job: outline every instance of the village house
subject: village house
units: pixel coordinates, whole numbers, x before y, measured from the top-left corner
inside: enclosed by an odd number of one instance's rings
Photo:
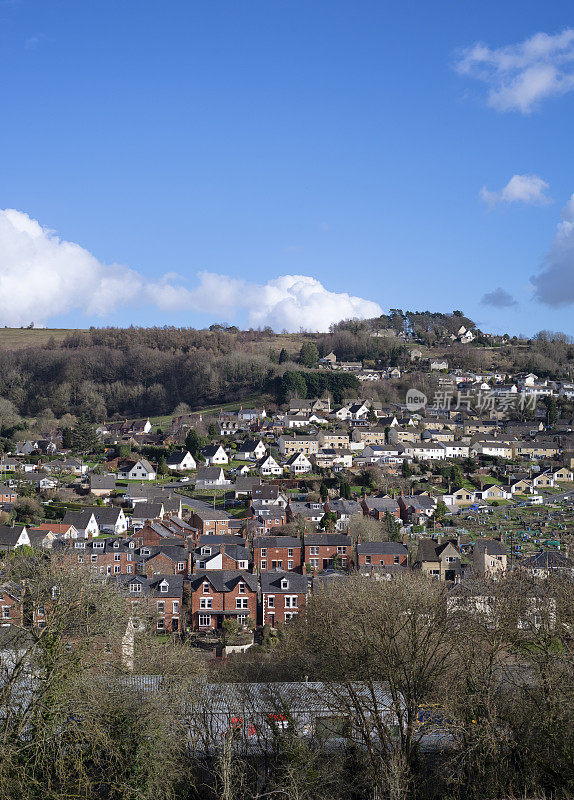
[[[167,454],[166,459],[167,466],[171,471],[182,472],[196,469],[197,465],[195,460],[189,451],[185,450],[176,450]]]
[[[250,618],[254,625],[257,621],[257,605],[258,581],[256,576],[246,571],[234,570],[211,570],[198,572],[192,576],[190,584],[191,594],[191,624],[194,630],[202,631],[220,629],[225,620],[233,620],[243,627]]]
[[[139,547],[136,551],[136,573],[144,574],[149,578],[155,575],[180,575],[187,576],[188,570],[188,550],[183,544],[171,544],[169,539],[165,543],[155,547],[145,546]]]
[[[190,519],[190,523],[193,528],[197,530],[197,536],[210,535],[229,535],[230,515],[223,511],[209,509],[205,510],[193,510]]]
[[[98,526],[99,532],[109,534],[120,535],[126,532],[128,527],[128,521],[122,508],[117,506],[94,506],[92,507],[87,507],[81,512],[90,519],[92,514],[95,518]]]
[[[77,511],[67,511],[62,521],[65,525],[73,526],[77,532],[77,536],[81,538],[92,538],[98,536],[100,532],[96,517],[93,512]]]
[[[206,447],[201,451],[207,466],[219,466],[226,465],[230,462],[227,453],[221,445],[216,444],[214,445],[210,445]]]
[[[312,465],[307,456],[302,453],[294,453],[287,461],[284,466],[285,471],[291,474],[296,475],[307,473],[312,471]]]
[[[357,557],[357,565],[359,568],[367,565],[408,567],[408,551],[404,544],[393,542],[358,542],[356,547]]]
[[[286,506],[288,501],[287,496],[281,491],[279,487],[267,484],[261,484],[261,485],[253,488],[252,495],[253,502],[259,502],[263,505],[274,505],[282,507]]]
[[[157,633],[171,632],[178,633],[184,628],[181,623],[183,604],[183,577],[179,575],[155,575],[150,578],[142,575],[125,576],[118,577],[118,586],[126,591],[128,603],[140,605],[147,602],[148,607],[154,618],[154,628]]]
[[[11,581],[5,581],[0,584],[0,625],[5,626],[12,625],[19,626],[23,626],[23,599],[22,588],[17,584]]]
[[[188,536],[193,536],[197,534],[197,531],[185,523],[185,528],[180,528],[162,520],[150,520],[132,534],[130,538],[134,541],[137,547],[144,547],[149,548],[167,546],[184,545]]]
[[[122,480],[146,480],[150,481],[155,480],[157,476],[155,470],[149,462],[145,459],[135,460],[130,459],[122,461],[118,465],[118,477]]]
[[[253,563],[255,572],[264,572],[268,570],[277,570],[292,571],[301,569],[301,540],[296,537],[288,536],[258,536],[253,539]]]
[[[0,504],[12,504],[16,501],[18,496],[16,492],[4,484],[0,483]]]
[[[369,496],[364,496],[361,502],[361,506],[364,514],[371,516],[377,520],[383,520],[388,512],[399,522],[401,509],[398,502],[392,498],[381,498]]]
[[[247,440],[238,446],[235,456],[240,460],[249,460],[258,461],[264,457],[266,453],[266,448],[261,439],[250,439],[252,440]]]
[[[304,563],[308,572],[315,574],[322,570],[337,568],[346,569],[350,564],[352,557],[352,542],[348,535],[323,533],[304,535]]]
[[[266,455],[257,462],[256,467],[261,476],[279,476],[283,475],[283,469],[271,455]]]
[[[348,449],[350,441],[348,432],[343,430],[335,430],[333,431],[321,431],[318,436],[319,443],[322,449],[338,449],[336,448]]]
[[[230,481],[226,480],[223,469],[220,467],[200,467],[197,472],[196,485],[196,489],[202,488],[217,487],[231,485]]]
[[[261,573],[261,599],[262,613],[261,620],[262,624],[274,628],[279,624],[284,624],[305,609],[308,590],[308,580],[307,576],[296,573],[277,570],[271,570]]]
[[[226,536],[226,541],[214,543],[202,543],[189,553],[189,572],[195,574],[199,571],[226,570],[250,571],[251,555],[245,544],[245,540],[240,539],[238,543],[229,543]]]
[[[475,572],[481,577],[495,578],[499,577],[505,573],[507,569],[508,554],[506,548],[499,539],[477,539],[474,546],[473,553],[473,564]]]
[[[9,551],[21,546],[30,546],[30,541],[26,527],[14,526],[0,525],[0,552],[4,552]]]
[[[423,494],[421,495],[399,496],[398,501],[401,518],[405,524],[425,524],[433,514],[437,504],[437,499],[428,495]]]
[[[135,506],[131,516],[131,526],[135,532],[136,531],[142,528],[148,522],[155,520],[161,520],[165,514],[165,509],[162,502],[150,502],[148,503],[139,503]]]
[[[278,441],[279,447],[279,452],[283,457],[288,457],[296,453],[302,453],[308,456],[317,453],[319,448],[318,439],[315,437],[304,437],[306,436],[294,437],[280,436]]]
[[[89,478],[89,484],[90,492],[97,497],[108,497],[115,491],[116,485],[116,480],[115,476],[96,475],[92,474]]]
[[[419,539],[417,554],[413,567],[432,577],[441,581],[457,581],[461,574],[461,553],[455,541],[447,540],[442,542],[432,539]]]
[[[100,538],[102,539],[78,540],[69,543],[61,541],[52,543],[52,553],[57,562],[73,570],[88,571],[92,573],[106,576],[131,574],[135,573],[135,547],[132,541],[120,538]]]
[[[325,512],[335,513],[337,517],[336,527],[338,531],[345,533],[349,531],[350,522],[352,517],[357,517],[363,515],[363,509],[361,503],[355,500],[349,500],[342,498],[337,499],[329,499],[324,505]]]

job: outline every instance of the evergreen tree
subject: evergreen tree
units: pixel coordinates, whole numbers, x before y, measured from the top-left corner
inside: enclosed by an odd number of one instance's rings
[[[328,488],[325,482],[321,482],[319,490],[319,493],[322,501],[325,502],[328,498]]]
[[[158,460],[157,469],[157,474],[163,476],[167,475],[169,471],[168,469],[167,462],[165,456],[161,456]]]
[[[341,480],[339,487],[339,493],[341,498],[349,500],[351,499],[351,487],[350,483],[346,480]]]
[[[450,477],[451,483],[451,490],[456,491],[462,488],[464,484],[464,477],[461,468],[457,465],[453,465],[451,469],[451,473]]]
[[[284,348],[282,348],[279,354],[278,361],[279,364],[282,364],[288,361],[289,361],[289,356],[287,350]]]
[[[299,356],[299,363],[309,368],[314,368],[317,364],[319,357],[319,353],[315,344],[311,342],[305,342],[301,348]]]
[[[73,441],[72,432],[70,428],[67,427],[62,430],[62,445],[63,449],[71,449],[73,445]]]
[[[387,536],[389,541],[401,541],[400,531],[400,527],[397,523],[394,516],[388,511],[386,511],[382,522],[383,526],[384,532]]]
[[[412,470],[407,459],[405,458],[402,463],[401,472],[402,477],[405,479],[411,478],[412,474]]]
[[[190,452],[194,459],[198,458],[204,445],[203,437],[200,437],[195,429],[191,428],[186,435],[185,444],[186,449]]]
[[[557,403],[554,397],[550,396],[544,398],[544,404],[546,408],[546,423],[548,427],[554,427],[557,421],[558,417]]]
[[[80,453],[84,454],[101,451],[101,442],[95,431],[95,427],[84,417],[81,417],[72,431],[71,436],[72,449]]]

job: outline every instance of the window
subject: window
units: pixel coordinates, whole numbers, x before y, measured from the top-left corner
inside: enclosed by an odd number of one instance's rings
[[[282,569],[282,560],[273,560],[272,563],[272,569]]]
[[[114,561],[117,562],[121,560],[121,554],[117,553],[119,554],[114,554]]]
[[[246,570],[248,567],[248,563],[245,561],[239,561],[237,567],[238,565],[238,569],[242,570]]]
[[[396,565],[400,564],[400,557],[397,555],[395,555],[393,559],[393,563]]]
[[[210,609],[214,606],[212,606],[212,602],[213,602],[211,597],[201,597],[200,600],[200,609]]]
[[[114,574],[120,574],[121,572],[121,565],[117,564],[115,565],[114,566]]]
[[[267,562],[266,560],[262,560],[261,563],[261,569],[263,570],[267,569]]]
[[[267,599],[267,604],[268,608],[275,608],[275,596],[270,595]]]
[[[293,568],[293,560],[289,560],[288,563],[288,570],[292,570]]]
[[[347,548],[345,547],[347,546],[338,546],[337,549],[337,554],[340,555],[346,555]]]
[[[450,557],[446,557],[446,562],[449,563],[454,563],[456,560],[456,558],[451,556]]]
[[[288,548],[288,557],[291,558],[293,557],[293,548]]]
[[[94,539],[93,544],[93,548],[96,549],[104,549],[105,543],[104,541],[95,541]]]
[[[342,557],[340,561],[342,567],[346,567],[347,563],[347,559],[346,557]]]
[[[169,588],[169,584],[165,581],[162,581],[160,584],[160,592],[163,593],[167,593]]]
[[[98,560],[98,555],[91,554],[91,561],[92,563],[96,563]]]
[[[210,586],[209,582],[204,582],[202,586],[202,590],[204,594],[209,594],[210,592]]]
[[[118,541],[114,541],[113,546],[116,549],[120,548],[119,547],[119,543]]]
[[[45,612],[44,606],[43,605],[39,605],[37,609],[37,615],[40,616],[44,616]]]
[[[132,553],[128,553],[126,556],[127,561],[133,561],[133,555]]]
[[[288,589],[289,585],[289,581],[285,578],[284,577],[281,581],[281,589]]]
[[[8,606],[3,606],[2,609],[2,618],[5,619],[10,619],[11,613],[10,607]]]
[[[178,562],[177,567],[178,571],[183,571],[185,568],[185,562]]]
[[[53,587],[52,588],[51,593],[52,599],[56,599],[59,597],[60,593],[59,587],[55,586]]]
[[[366,555],[365,558],[365,563],[369,565],[372,563],[371,557],[370,555]]]
[[[243,594],[245,593],[245,583],[243,582],[239,582],[238,585],[238,593]]]
[[[210,627],[211,625],[211,615],[201,614],[199,616],[199,627]]]
[[[297,608],[297,601],[298,599],[296,595],[294,596],[285,596],[285,608]]]
[[[157,604],[157,612],[163,614],[165,610],[165,602],[163,601],[158,601]]]
[[[267,553],[266,548],[261,548],[261,557],[264,558],[266,557]]]
[[[319,547],[317,546],[310,546],[309,551],[311,556],[318,555],[319,555]]]
[[[133,583],[129,584],[129,591],[132,593],[141,593],[141,591],[142,587],[140,583]]]
[[[310,564],[313,569],[318,569],[319,565],[319,559],[318,559],[312,558],[314,559],[310,559]]]
[[[236,609],[247,609],[248,607],[248,598],[238,598],[240,597],[236,598]]]
[[[290,612],[286,612],[284,613],[284,617],[286,622],[297,616],[297,612],[296,611],[292,611]]]
[[[84,564],[84,558],[83,554],[78,554],[78,563],[82,564],[83,562]]]
[[[173,612],[174,614],[178,614],[179,612],[179,601],[173,601]]]
[[[237,615],[237,617],[236,618],[239,625],[245,625],[248,615]]]
[[[165,623],[164,619],[160,619],[158,620],[157,621],[157,630],[164,630],[165,628]]]
[[[127,574],[133,574],[133,565],[127,565],[127,566],[126,570]]]

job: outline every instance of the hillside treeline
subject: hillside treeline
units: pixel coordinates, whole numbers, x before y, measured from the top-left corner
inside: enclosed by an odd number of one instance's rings
[[[73,332],[61,344],[51,340],[46,345],[17,350],[0,350],[0,397],[11,402],[20,416],[37,416],[49,408],[58,418],[67,413],[83,415],[96,422],[114,416],[167,415],[182,401],[193,409],[261,396],[265,402],[284,402],[290,394],[311,398],[329,391],[336,400],[359,387],[355,377],[316,373],[317,359],[333,351],[339,360],[363,361],[376,368],[411,365],[409,351],[417,340],[372,334],[381,328],[381,318],[369,321],[340,322],[327,334],[302,333],[288,339],[275,335],[270,329],[241,331],[234,327],[212,326],[212,331],[187,328],[104,328]],[[531,371],[542,377],[567,377],[574,366],[574,346],[565,335],[543,332],[532,340],[490,348],[479,342],[468,345],[444,343],[431,353],[446,355],[451,368],[482,370],[493,367],[511,372]],[[461,315],[397,315],[382,320],[394,331],[402,325],[420,332],[423,327],[420,316],[428,327],[432,322],[444,342],[449,327],[470,321]],[[312,343],[316,360],[298,362],[301,343]],[[380,400],[389,397],[378,392]]]

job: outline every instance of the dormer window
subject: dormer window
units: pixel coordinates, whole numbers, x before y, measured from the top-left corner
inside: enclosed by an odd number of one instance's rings
[[[144,556],[150,555],[150,550],[147,548],[143,548],[141,551],[142,555],[146,555]]]
[[[76,541],[75,544],[75,548],[80,549],[86,548],[85,547],[85,542],[83,541]]]
[[[141,593],[141,584],[137,582],[135,582],[129,584],[129,591],[132,593]]]
[[[129,543],[129,547],[130,549],[134,549],[135,545],[133,541],[130,541]]]
[[[209,547],[202,547],[201,550],[201,555],[211,555],[211,548]]]
[[[289,585],[289,583],[288,579],[284,578],[281,581],[281,589],[288,589]]]
[[[119,543],[118,541],[114,541],[113,546],[114,548],[118,549],[119,547]]]
[[[160,592],[165,593],[167,593],[169,586],[168,582],[164,580],[164,581],[161,582],[159,588],[160,588]]]
[[[93,544],[94,549],[104,549],[105,543],[104,541],[95,541],[94,539]]]

